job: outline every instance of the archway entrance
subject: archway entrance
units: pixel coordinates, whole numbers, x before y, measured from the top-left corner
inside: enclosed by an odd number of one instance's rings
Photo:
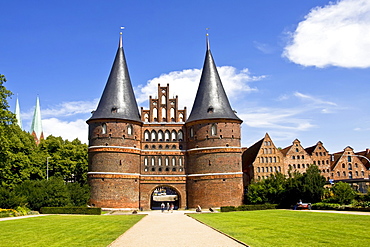
[[[164,203],[165,207],[165,209],[172,204],[174,205],[174,209],[177,210],[179,207],[180,198],[179,194],[174,188],[166,186],[158,186],[153,192],[151,196],[151,209],[154,210],[160,210],[161,208],[161,204]]]

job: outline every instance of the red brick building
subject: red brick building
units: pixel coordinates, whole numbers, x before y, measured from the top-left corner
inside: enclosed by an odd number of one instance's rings
[[[149,109],[139,112],[129,75],[122,45],[122,38],[120,38],[119,47],[107,82],[98,106],[87,122],[89,126],[89,167],[88,178],[91,189],[90,205],[104,208],[158,209],[162,203],[174,204],[175,208],[214,207],[229,205],[241,205],[243,196],[243,178],[241,154],[241,133],[240,126],[242,122],[235,114],[230,105],[219,75],[207,41],[207,49],[201,77],[193,108],[188,118],[186,108],[178,110],[178,97],[169,98],[170,86],[158,86],[158,94],[156,98],[149,97]]]

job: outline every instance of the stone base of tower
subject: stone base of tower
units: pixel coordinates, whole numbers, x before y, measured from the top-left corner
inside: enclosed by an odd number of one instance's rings
[[[195,208],[199,205],[203,208],[215,207],[228,206],[238,206],[242,205],[243,199],[243,179],[241,173],[236,175],[218,175],[206,176],[188,177],[187,185],[188,203],[188,208]]]
[[[139,209],[139,179],[134,177],[121,176],[115,175],[97,175],[89,175],[90,195],[89,205],[94,207],[109,208],[122,208]]]

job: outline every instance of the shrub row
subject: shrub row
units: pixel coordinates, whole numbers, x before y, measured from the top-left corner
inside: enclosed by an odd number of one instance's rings
[[[276,204],[259,204],[255,205],[243,205],[235,207],[233,206],[224,206],[220,208],[221,212],[239,211],[245,211],[258,210],[275,209],[276,209],[278,205]]]
[[[41,211],[42,214],[80,214],[97,215],[101,215],[101,208],[97,208],[79,207],[42,207],[40,211]]]
[[[342,205],[335,203],[330,203],[321,202],[313,204],[312,205],[312,209],[321,210],[335,210],[354,211],[370,211],[370,208],[368,207],[360,207],[356,206],[352,207],[350,206]]]

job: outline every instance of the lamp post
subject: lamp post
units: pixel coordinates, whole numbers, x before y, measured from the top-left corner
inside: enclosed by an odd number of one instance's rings
[[[47,181],[49,176],[48,170],[50,169],[48,169],[49,163],[49,158],[50,158],[52,157],[47,157]]]

